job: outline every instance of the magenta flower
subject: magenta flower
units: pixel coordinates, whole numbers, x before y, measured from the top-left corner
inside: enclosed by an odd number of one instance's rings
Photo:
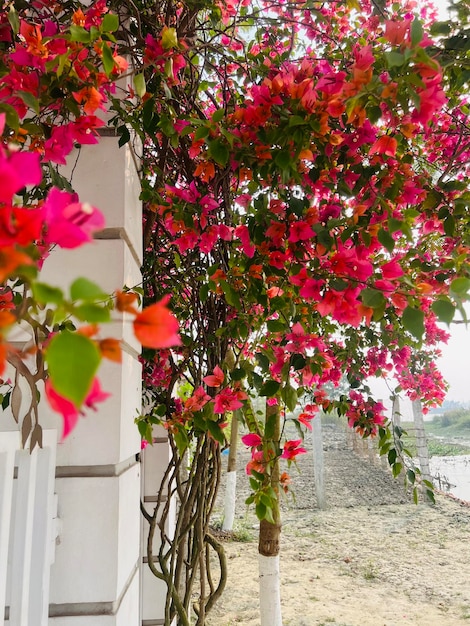
[[[63,422],[63,427],[62,440],[64,440],[72,431],[75,428],[81,413],[72,401],[59,394],[53,387],[50,379],[47,379],[45,385],[46,396],[51,407],[56,412],[62,414]],[[96,411],[96,403],[105,401],[111,394],[104,392],[101,388],[99,380],[95,378],[83,405]]]
[[[56,244],[63,248],[72,249],[92,240],[92,233],[104,227],[104,218],[101,212],[89,204],[76,202],[76,196],[53,188],[50,192],[44,204],[45,218],[47,229],[44,239],[45,243],[50,245]]]
[[[243,400],[247,397],[245,393],[239,390],[234,390],[226,386],[214,399],[214,413],[225,413],[242,407],[242,403],[241,400]]]
[[[262,439],[258,434],[254,433],[250,433],[246,435],[244,435],[241,439],[242,443],[248,447],[257,447],[262,444]]]

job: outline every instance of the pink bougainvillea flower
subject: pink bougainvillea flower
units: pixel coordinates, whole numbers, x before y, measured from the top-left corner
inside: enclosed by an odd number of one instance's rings
[[[284,445],[283,450],[281,457],[290,461],[295,460],[295,457],[300,454],[306,453],[307,451],[306,449],[300,446],[303,440],[299,439],[297,440],[292,440],[286,441]]]
[[[389,280],[393,280],[400,277],[404,274],[403,270],[399,263],[397,259],[394,259],[384,264],[380,267],[384,279]]]
[[[85,406],[94,410],[96,410],[96,403],[102,402],[108,398],[111,394],[102,390],[100,382],[98,378],[94,378],[91,388],[85,400],[84,405]]]
[[[226,386],[214,399],[214,413],[220,413],[220,414],[237,409],[243,406],[242,401],[247,398],[246,394],[240,390],[234,390]]]
[[[44,238],[45,243],[50,245],[56,244],[63,248],[72,249],[92,240],[92,233],[103,228],[105,223],[102,213],[90,204],[77,202],[75,195],[53,188],[49,193],[44,205],[45,218],[47,229]]]
[[[309,240],[314,236],[314,232],[311,227],[307,222],[302,220],[298,220],[290,225],[290,233],[288,239],[289,243],[295,243],[299,241]]]
[[[404,42],[407,37],[409,33],[411,23],[411,19],[407,19],[405,20],[387,20],[385,23],[385,38],[393,45],[398,45]]]
[[[56,412],[62,414],[63,422],[63,426],[62,441],[73,431],[76,426],[81,412],[77,408],[73,402],[59,394],[53,387],[49,378],[45,384],[45,388],[46,396],[51,407]],[[96,410],[96,403],[106,400],[110,395],[109,393],[102,391],[99,380],[96,377],[93,381],[91,388],[84,402],[84,406]]]
[[[181,340],[178,333],[179,327],[178,321],[166,305],[170,298],[169,294],[158,302],[147,307],[141,312],[136,315],[133,323],[135,336],[143,346],[156,349],[167,348],[181,344]]]
[[[209,387],[220,387],[224,380],[224,373],[218,365],[214,367],[213,374],[207,376],[202,379]]]
[[[262,444],[262,439],[259,434],[253,433],[249,433],[249,434],[242,436],[241,439],[242,443],[248,447],[257,447]]]
[[[66,163],[66,156],[72,151],[74,142],[74,125],[70,123],[52,128],[51,135],[44,143],[44,154],[43,161],[46,162],[51,161],[58,164],[65,165]]]
[[[27,185],[36,185],[40,183],[42,178],[39,156],[31,152],[13,152],[8,158],[3,154],[0,155],[0,202],[11,203],[12,196]]]

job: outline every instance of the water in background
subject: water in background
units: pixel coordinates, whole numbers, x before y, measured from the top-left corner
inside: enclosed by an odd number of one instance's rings
[[[435,456],[430,459],[430,470],[433,477],[436,488],[452,494],[458,498],[470,502],[470,455],[464,455],[460,456],[449,456],[445,457]],[[442,480],[439,484],[439,478]]]

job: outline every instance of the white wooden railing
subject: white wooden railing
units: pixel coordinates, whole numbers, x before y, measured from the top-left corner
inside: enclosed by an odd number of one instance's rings
[[[57,431],[51,430],[43,432],[43,447],[34,449],[32,453],[21,448],[20,432],[0,432],[0,624],[7,626],[47,626],[48,616],[50,567],[55,555],[56,519],[57,506],[54,491],[57,436]]]

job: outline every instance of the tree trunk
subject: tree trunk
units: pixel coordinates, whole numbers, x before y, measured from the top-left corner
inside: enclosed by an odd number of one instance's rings
[[[314,471],[315,492],[318,508],[322,510],[326,509],[326,500],[324,480],[324,463],[323,446],[322,431],[321,412],[313,419],[312,426],[313,449]]]
[[[226,482],[224,504],[224,512],[222,530],[232,532],[235,514],[236,492],[237,472],[236,468],[237,464],[238,421],[237,410],[232,414],[231,427],[230,444],[227,468]]]
[[[279,501],[279,459],[277,456],[271,469],[270,484],[278,496],[273,504],[272,511],[274,524],[264,519],[260,521],[259,542],[259,578],[261,626],[282,626],[282,621],[280,595],[280,571],[279,562],[281,525]],[[279,447],[280,433],[280,405],[270,406],[266,404],[266,427],[265,432],[272,432],[272,441],[275,446]]]

